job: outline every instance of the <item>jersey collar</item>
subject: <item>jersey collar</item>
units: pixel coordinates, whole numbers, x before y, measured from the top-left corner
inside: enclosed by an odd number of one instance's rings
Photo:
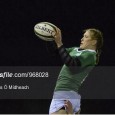
[[[96,52],[95,50],[87,49],[86,50],[88,51],[97,53]]]
[[[77,51],[88,51],[96,53],[96,51],[91,49],[83,49],[77,48]]]

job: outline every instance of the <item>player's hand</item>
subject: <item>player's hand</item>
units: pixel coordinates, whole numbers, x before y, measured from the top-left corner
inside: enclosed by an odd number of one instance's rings
[[[68,114],[73,114],[73,110],[72,103],[70,101],[66,100],[65,101],[65,107]]]
[[[61,30],[58,28],[56,28],[57,31],[55,35],[54,34],[54,39],[57,45],[57,47],[61,47],[63,45],[62,40]]]

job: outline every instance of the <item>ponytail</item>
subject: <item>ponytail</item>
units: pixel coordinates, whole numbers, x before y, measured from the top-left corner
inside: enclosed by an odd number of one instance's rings
[[[99,60],[102,50],[101,49],[97,49],[96,52],[96,66],[99,62]]]

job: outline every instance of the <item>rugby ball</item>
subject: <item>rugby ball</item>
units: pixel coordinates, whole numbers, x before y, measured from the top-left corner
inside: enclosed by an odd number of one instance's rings
[[[56,28],[57,28],[54,24],[47,22],[41,22],[37,24],[34,26],[34,31],[36,36],[43,40],[48,41],[53,41],[54,39],[54,37],[53,37],[56,33]]]

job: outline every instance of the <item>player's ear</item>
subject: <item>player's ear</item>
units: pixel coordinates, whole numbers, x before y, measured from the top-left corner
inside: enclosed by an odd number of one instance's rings
[[[92,40],[92,44],[94,47],[97,43],[97,40]]]

